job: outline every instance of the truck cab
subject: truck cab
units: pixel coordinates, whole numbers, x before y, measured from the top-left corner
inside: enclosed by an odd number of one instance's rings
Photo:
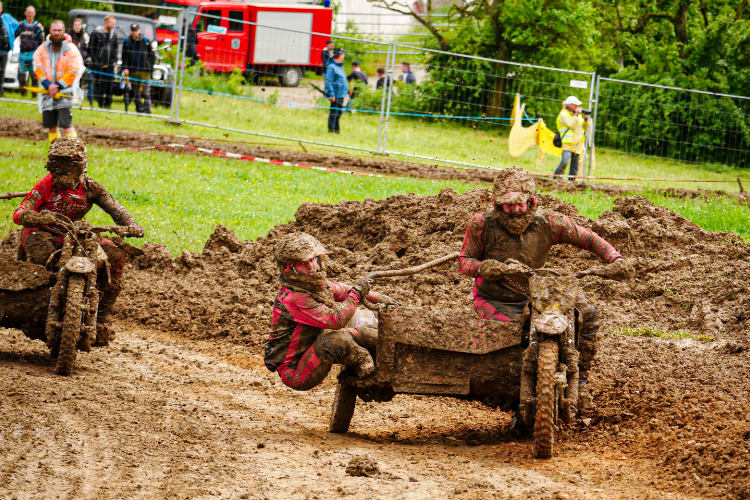
[[[247,75],[256,74],[277,76],[283,86],[298,86],[307,69],[314,70],[322,66],[321,55],[331,31],[333,9],[312,5],[242,4],[230,1],[202,2],[193,23],[198,39],[197,51],[205,70],[215,72],[232,72],[236,67]]]

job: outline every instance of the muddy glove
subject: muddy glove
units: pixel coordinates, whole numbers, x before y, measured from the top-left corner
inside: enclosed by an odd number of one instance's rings
[[[365,301],[365,296],[369,293],[370,289],[370,280],[366,278],[361,278],[358,283],[358,284],[352,287],[358,294],[360,298],[360,302]]]
[[[23,226],[51,225],[59,224],[60,222],[55,213],[47,210],[44,210],[38,213],[32,210],[26,210],[20,215],[19,220]]]
[[[378,302],[377,303],[386,305],[399,306],[400,304],[396,301],[390,297],[384,294],[380,293],[378,298]]]
[[[492,259],[483,261],[478,272],[479,276],[486,279],[495,280],[503,278],[508,278],[512,280],[517,281],[530,278],[534,273],[533,269],[526,265],[513,259],[509,259],[502,263],[498,261]]]
[[[140,226],[136,225],[131,225],[133,226],[128,226],[128,236],[140,238],[143,237],[144,233],[144,228]]]
[[[623,259],[618,259],[611,263],[612,264],[594,266],[584,271],[580,271],[574,275],[578,278],[590,275],[595,275],[607,279],[623,281],[632,279],[635,275],[635,271],[631,264],[630,264]]]

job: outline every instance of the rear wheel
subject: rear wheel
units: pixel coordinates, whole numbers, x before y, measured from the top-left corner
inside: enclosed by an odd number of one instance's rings
[[[330,433],[344,433],[348,431],[355,407],[357,395],[357,390],[353,387],[340,381],[339,380],[334,399],[329,428]]]
[[[556,393],[556,389],[554,377],[558,361],[558,345],[553,341],[545,341],[540,345],[537,369],[536,398],[536,411],[534,429],[534,456],[538,458],[550,458],[553,452],[554,440],[554,428]]]
[[[304,71],[300,68],[291,66],[293,67],[286,67],[282,69],[282,72],[279,78],[281,85],[287,87],[298,87],[304,75]]]
[[[56,370],[57,375],[70,375],[75,362],[77,351],[77,346],[83,322],[83,307],[85,283],[85,276],[78,274],[72,274],[68,281],[68,291],[62,328],[62,332],[57,365]]]

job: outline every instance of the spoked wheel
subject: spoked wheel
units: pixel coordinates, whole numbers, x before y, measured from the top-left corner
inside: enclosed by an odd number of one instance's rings
[[[558,361],[558,345],[553,341],[545,341],[540,345],[537,369],[536,398],[536,411],[534,429],[534,456],[538,458],[549,458],[553,455],[554,437],[554,429],[556,394],[556,389],[554,377]]]
[[[68,290],[62,329],[56,373],[60,375],[68,376],[71,372],[75,362],[77,351],[77,346],[82,327],[83,307],[83,302],[86,278],[82,275],[78,274],[72,274],[68,281]]]
[[[329,430],[332,433],[346,433],[349,428],[356,404],[357,393],[357,389],[339,380],[337,387],[332,408],[332,412],[330,421]]]

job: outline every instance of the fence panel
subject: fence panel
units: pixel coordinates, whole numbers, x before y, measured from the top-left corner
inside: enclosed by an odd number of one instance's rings
[[[598,146],[631,154],[666,158],[688,163],[717,164],[746,167],[750,148],[750,98],[604,78],[599,78],[596,124],[596,142]]]
[[[521,94],[527,117],[525,127],[541,117],[550,129],[556,130],[555,122],[564,99],[570,95],[577,95],[587,108],[591,106],[593,75],[589,73],[555,69],[448,53],[395,44],[391,67],[395,80],[387,122],[387,131],[385,151],[389,153],[471,166],[503,168],[512,165],[533,166],[537,161],[536,148],[531,148],[527,154],[517,160],[507,156],[507,139],[515,94]],[[412,84],[405,83],[402,62],[410,63],[416,82]],[[550,166],[560,160],[554,157],[546,159]]]
[[[238,17],[223,17],[209,12],[197,16],[198,59],[188,62],[178,92],[179,99],[175,118],[193,124],[223,128],[248,134],[371,151],[377,151],[384,90],[375,91],[375,78],[370,77],[368,84],[360,83],[348,107],[341,111],[340,133],[329,133],[328,121],[331,103],[324,93],[324,78],[321,57],[325,40],[330,38],[347,51],[343,65],[346,75],[351,74],[353,61],[359,62],[363,72],[373,75],[378,67],[385,66],[389,45],[381,43],[306,31],[302,27],[309,24],[308,14],[301,14],[297,30],[294,25],[295,19],[286,19],[284,28],[276,25],[250,22]],[[373,104],[360,112],[356,111],[356,102],[365,101]]]

